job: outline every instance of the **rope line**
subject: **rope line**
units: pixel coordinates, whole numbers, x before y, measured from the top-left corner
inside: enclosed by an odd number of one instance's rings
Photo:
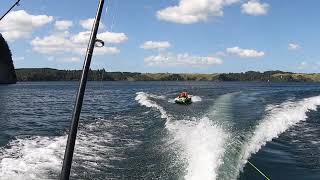
[[[117,1],[114,1],[114,5],[113,3],[114,9],[114,14],[113,12],[112,16],[113,14],[111,22],[110,31],[113,32],[113,30],[115,23],[115,18],[117,11]]]
[[[270,180],[270,178],[269,178],[261,171],[254,165],[249,161],[248,162],[249,164],[263,176],[268,180]]]

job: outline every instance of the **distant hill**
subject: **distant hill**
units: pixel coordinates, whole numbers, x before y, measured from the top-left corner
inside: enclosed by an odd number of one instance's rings
[[[1,34],[0,35],[0,84],[9,84],[16,83],[17,80],[12,59],[12,55],[8,45],[4,38],[3,38]]]
[[[103,69],[99,70],[90,70],[88,80],[91,81],[249,81],[292,82],[320,82],[320,74],[301,74],[288,72],[276,71],[270,71],[262,72],[250,71],[243,73],[225,73],[203,74],[193,74],[183,73],[179,74],[175,73],[149,73],[127,72],[108,72]],[[17,77],[18,81],[79,81],[81,74],[81,70],[60,70],[48,68],[26,68],[24,69],[16,69]]]

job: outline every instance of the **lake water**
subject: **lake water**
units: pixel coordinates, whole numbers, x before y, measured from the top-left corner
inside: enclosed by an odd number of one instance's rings
[[[72,179],[184,179],[188,180],[241,179],[264,179],[249,165],[248,160],[256,166],[270,178],[283,180],[320,179],[320,112],[320,84],[289,83],[203,82],[89,82],[82,111],[72,171]],[[14,85],[0,86],[0,179],[58,179],[61,168],[65,145],[78,83],[74,82],[27,82]],[[188,106],[174,104],[173,100],[181,90],[186,90],[192,94],[194,103]]]

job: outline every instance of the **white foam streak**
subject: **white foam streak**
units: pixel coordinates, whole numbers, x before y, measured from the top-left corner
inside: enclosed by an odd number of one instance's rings
[[[277,137],[291,127],[299,122],[307,119],[306,113],[311,110],[316,110],[320,103],[320,95],[315,97],[307,98],[297,102],[286,102],[278,106],[274,106],[273,109],[267,108],[270,110],[270,114],[264,118],[260,124],[257,127],[253,134],[252,138],[245,145],[244,150],[244,154],[242,160],[241,167],[245,164],[252,154],[257,152],[269,141]]]
[[[52,174],[52,172],[56,174],[61,170],[61,160],[63,155],[61,150],[65,147],[65,142],[66,136],[52,138],[46,137],[41,137],[37,136],[39,137],[35,137],[24,139],[19,139],[11,141],[9,145],[11,148],[1,150],[0,177],[5,180],[14,179],[54,179],[49,177],[48,178],[48,174]]]
[[[224,145],[228,136],[227,135],[222,128],[212,123],[210,119],[206,117],[201,119],[185,120],[171,121],[170,115],[160,106],[155,102],[149,99],[149,94],[142,92],[138,92],[136,98],[137,101],[142,105],[147,107],[151,107],[155,108],[159,110],[162,118],[167,118],[166,127],[173,136],[175,143],[182,145],[181,150],[182,148],[183,152],[178,151],[187,164],[186,173],[183,179],[190,180],[215,180],[218,175],[218,168],[223,162],[224,149]],[[200,96],[198,100],[201,100]]]
[[[224,145],[227,135],[221,128],[213,124],[209,119],[205,117],[197,121],[176,121],[168,124],[168,128],[170,132],[174,134],[175,140],[181,144],[184,151],[184,157],[187,163],[187,172],[184,178],[187,180],[212,180],[217,178],[218,168],[223,162],[224,149]]]
[[[21,137],[11,141],[9,143],[6,147],[0,149],[0,180],[10,180],[14,179],[21,180],[57,179],[62,166],[62,161],[66,143],[67,136],[49,137],[38,136],[28,137]],[[110,143],[113,139],[112,135],[107,132],[100,132],[99,134],[93,133],[99,130],[100,126],[107,126],[109,122],[100,122],[90,124],[83,127],[86,131],[80,131],[76,143],[76,148],[73,166],[80,166],[95,171],[98,164],[106,164],[108,163],[104,156],[105,153],[113,153],[112,149],[105,147],[105,143]],[[85,162],[80,164],[75,161]],[[96,161],[93,163],[88,161]]]
[[[136,100],[142,105],[147,107],[151,107],[155,108],[159,110],[161,114],[161,118],[166,118],[169,122],[170,118],[165,110],[155,102],[151,100],[148,98],[150,95],[144,92],[138,92],[136,93],[137,95],[135,99]]]
[[[192,102],[201,102],[202,100],[200,96],[192,96]]]

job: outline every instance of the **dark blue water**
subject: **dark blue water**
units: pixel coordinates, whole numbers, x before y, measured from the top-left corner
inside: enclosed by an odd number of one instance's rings
[[[249,165],[248,160],[256,166],[271,179],[320,179],[320,131],[319,127],[320,117],[319,109],[320,103],[320,84],[288,83],[244,83],[190,82],[89,82],[83,107],[72,171],[72,179],[185,179],[189,180],[230,179],[264,179],[261,175]],[[0,179],[58,179],[61,167],[65,144],[77,87],[77,82],[27,82],[0,87]],[[181,90],[186,90],[193,94],[193,105],[183,106],[174,104],[173,99]]]

